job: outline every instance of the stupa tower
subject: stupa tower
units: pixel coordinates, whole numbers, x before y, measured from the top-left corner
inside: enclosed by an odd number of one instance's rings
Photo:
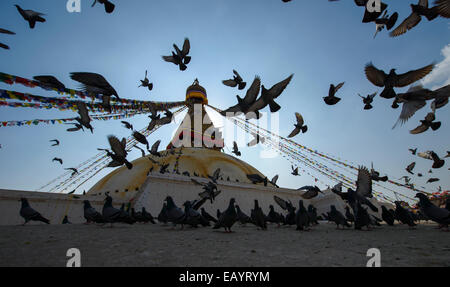
[[[200,85],[198,80],[195,79],[194,83],[186,89],[186,105],[188,108],[188,112],[177,130],[174,137],[167,147],[168,149],[174,147],[176,148],[181,147],[208,148],[220,150],[224,147],[224,141],[221,132],[213,124],[204,107],[208,102],[206,90]]]

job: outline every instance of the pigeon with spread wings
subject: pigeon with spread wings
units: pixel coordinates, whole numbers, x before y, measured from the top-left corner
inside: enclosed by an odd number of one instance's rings
[[[262,91],[261,92],[261,97],[254,102],[249,109],[249,112],[255,112],[265,108],[268,104],[271,112],[277,112],[281,107],[273,100],[279,97],[286,88],[290,82],[294,74],[292,74],[282,81],[274,85],[268,90],[267,90],[263,84],[261,87]]]
[[[341,89],[345,82],[341,82],[336,86],[333,85],[335,84],[330,84],[329,92],[327,97],[323,97],[324,101],[327,105],[334,105],[338,103],[341,99],[341,98],[335,96],[339,89]]]
[[[426,115],[424,120],[420,120],[421,124],[414,129],[409,131],[412,134],[418,134],[422,133],[426,131],[430,128],[434,131],[435,131],[440,128],[441,124],[441,121],[435,122],[435,116],[434,112],[431,112]]]
[[[45,16],[45,14],[41,13],[31,10],[26,10],[22,9],[19,5],[15,5],[17,9],[23,18],[29,23],[29,27],[32,29],[34,29],[36,22],[46,22],[46,19],[40,16]]]
[[[301,132],[306,133],[308,129],[307,125],[304,125],[304,120],[301,114],[297,113],[295,113],[297,123],[293,125],[295,126],[294,130],[288,135],[288,138],[291,138],[295,136]]]
[[[379,96],[384,98],[389,99],[396,97],[396,94],[394,90],[395,87],[405,87],[423,78],[431,72],[434,68],[434,64],[431,64],[424,67],[416,70],[412,70],[403,74],[397,74],[395,69],[390,70],[389,74],[387,74],[383,71],[378,69],[371,63],[368,63],[365,68],[365,73],[367,78],[370,82],[376,86],[385,88]]]
[[[244,82],[242,78],[236,70],[232,70],[234,74],[233,79],[225,80],[222,81],[224,85],[231,87],[236,87],[237,85],[239,90],[243,90],[245,88],[246,84],[246,82]]]
[[[255,77],[249,89],[248,89],[244,98],[239,97],[238,95],[236,96],[238,103],[234,106],[230,107],[220,113],[224,116],[227,116],[227,114],[230,116],[235,116],[239,115],[243,113],[246,114],[249,112],[250,108],[255,102],[257,98],[260,91],[261,81],[259,77],[255,75]],[[259,117],[259,112],[254,111],[258,119]]]

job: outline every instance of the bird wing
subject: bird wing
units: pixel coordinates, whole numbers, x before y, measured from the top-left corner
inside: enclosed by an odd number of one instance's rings
[[[172,56],[162,56],[163,60],[167,62],[172,62],[170,63],[178,64],[178,61]]]
[[[243,100],[245,104],[250,105],[254,103],[260,91],[261,81],[259,77],[257,76],[255,76],[255,78],[252,83],[250,87],[247,91],[246,95]]]
[[[58,89],[65,89],[65,86],[56,78],[57,77],[44,75],[45,76],[34,76],[33,79],[40,82],[51,86]]]
[[[250,181],[255,182],[261,182],[265,180],[258,174],[248,174],[247,177]]]
[[[220,175],[220,170],[221,172],[220,168],[217,168],[214,173],[213,176],[214,179],[218,179]]]
[[[156,141],[152,146],[151,149],[152,154],[153,153],[157,153],[161,140]]]
[[[372,100],[377,94],[377,92],[374,93],[370,95],[367,96]]]
[[[284,80],[276,84],[270,88],[270,92],[274,97],[272,98],[277,98],[285,89],[290,82],[294,74],[292,74]]]
[[[239,104],[235,104],[237,105],[230,107],[227,109],[223,111],[222,112],[221,114],[225,116],[227,112],[228,113],[234,113],[241,112],[241,108]]]
[[[367,78],[370,82],[376,86],[380,87],[384,87],[384,82],[387,76],[384,71],[378,69],[371,63],[370,63],[366,65],[365,69],[365,73]]]
[[[250,106],[249,111],[258,111],[262,109],[268,105],[261,96]]]
[[[360,167],[358,171],[358,178],[356,183],[357,189],[356,187],[356,192],[361,195],[366,197],[370,197],[372,194],[372,179],[370,174],[367,168],[365,167]]]
[[[6,34],[15,35],[15,33],[11,31],[4,29],[0,28],[0,33]]]
[[[115,91],[112,87],[102,75],[96,73],[84,72],[75,72],[70,74],[71,79],[72,79],[83,84],[85,89],[88,91],[90,90],[89,87],[94,87],[99,88],[104,90]]]
[[[391,37],[396,37],[401,35],[412,29],[414,27],[421,21],[421,17],[418,13],[412,12],[399,26],[389,33]]]
[[[126,157],[126,152],[123,146],[121,141],[115,136],[114,135],[110,135],[107,137],[110,145],[111,149],[115,154],[119,156]]]
[[[238,147],[236,142],[234,140],[233,145],[233,149],[234,151],[238,151]]]
[[[291,138],[295,136],[300,132],[300,128],[298,128],[296,127],[288,136],[288,138]]]
[[[404,87],[409,85],[423,78],[427,75],[433,70],[435,64],[431,64],[417,70],[413,70],[403,74],[401,74],[397,76],[396,87]]]
[[[235,87],[237,86],[237,82],[231,79],[227,80],[223,80],[222,83],[227,86],[231,87]]]
[[[78,110],[78,112],[80,116],[82,121],[87,122],[91,121],[90,120],[90,119],[86,105],[84,102],[79,101],[76,103]]]
[[[450,1],[448,0],[438,0],[433,4],[435,4],[438,10],[440,16],[447,18],[450,18]]]
[[[337,93],[337,92],[341,87],[342,89],[342,87],[345,83],[346,82],[342,82],[338,84],[335,88],[335,92]]]
[[[242,81],[243,79],[242,78],[236,70],[233,70],[233,72],[236,77],[238,81]]]
[[[277,181],[279,177],[279,175],[276,175],[272,178],[271,182],[274,184],[276,184]]]
[[[423,100],[420,100],[416,101],[408,101],[402,104],[402,110],[397,121],[393,127],[394,128],[396,127],[399,122],[402,125],[410,119],[419,109],[423,108],[426,104],[427,103]]]
[[[407,166],[407,170],[412,171],[414,168],[416,163],[414,162],[412,163]]]
[[[284,210],[288,210],[288,205],[287,201],[284,200],[277,196],[274,196],[274,201]]]
[[[205,184],[201,183],[198,181],[192,178],[191,177],[191,181],[195,183],[196,185],[205,186],[207,186]]]
[[[189,54],[190,48],[190,42],[188,38],[185,38],[183,45],[182,54],[183,56],[187,56],[185,55]]]
[[[429,127],[425,125],[422,124],[418,126],[412,130],[410,130],[410,133],[413,134],[419,134],[425,132]]]
[[[1,43],[0,42],[0,47],[4,49],[9,50],[10,49],[8,45]]]
[[[297,112],[295,114],[297,122],[298,125],[303,126],[304,122],[304,120],[301,114]]]

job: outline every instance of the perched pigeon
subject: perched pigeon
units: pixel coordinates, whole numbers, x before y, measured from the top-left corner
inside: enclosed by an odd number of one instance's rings
[[[150,213],[146,211],[145,207],[142,207],[141,212],[142,217],[145,223],[150,222],[153,224],[155,224],[154,218],[153,217]]]
[[[208,226],[210,225],[209,221],[204,218],[203,217],[198,211],[193,208],[190,201],[186,201],[183,205],[185,208],[184,212],[185,216],[184,221],[183,223],[189,225],[193,227],[197,227],[197,225]]]
[[[433,221],[437,222],[439,224],[448,228],[448,226],[450,223],[450,211],[446,209],[437,207],[437,206],[432,203],[426,195],[421,193],[417,193],[415,197],[419,198],[419,206],[424,215]]]
[[[158,222],[166,224],[168,222],[167,209],[167,205],[168,204],[164,203],[162,208],[157,218]]]
[[[235,206],[235,199],[231,197],[228,208],[219,216],[218,217],[218,222],[214,225],[213,229],[218,229],[222,227],[225,228],[225,232],[231,232],[231,228],[237,220],[237,214]]]
[[[383,204],[382,206],[382,218],[388,225],[393,226],[394,224],[394,217],[392,213],[388,211],[386,207]]]
[[[341,98],[335,96],[335,95],[338,91],[343,86],[345,82],[341,82],[336,86],[333,85],[335,84],[330,84],[330,86],[328,96],[323,98],[326,104],[329,105],[334,105],[338,103],[341,99]]]
[[[371,222],[370,216],[366,208],[363,208],[359,202],[357,202],[357,205],[355,217],[355,225],[354,225],[356,230],[360,230],[363,228],[362,227],[366,226],[369,231],[370,229],[370,227],[369,226]]]
[[[372,63],[368,63],[365,68],[365,73],[367,78],[370,82],[376,86],[380,87],[384,87],[384,89],[380,95],[380,97],[384,98],[389,99],[396,97],[396,94],[394,90],[395,87],[405,87],[423,78],[431,72],[434,68],[434,64],[429,65],[419,69],[410,71],[406,73],[402,74],[397,74],[395,69],[391,69],[391,71],[387,74],[381,70],[377,69]]]
[[[68,216],[66,214],[63,219],[62,224],[70,224],[72,223],[68,220]]]
[[[308,210],[309,221],[311,225],[316,225],[320,223],[318,223],[317,214],[317,209],[311,204],[309,204],[308,207],[307,212]]]
[[[185,216],[185,214],[183,210],[176,206],[171,196],[167,196],[165,200],[167,202],[166,211],[167,217],[167,221],[170,222],[175,226],[177,225],[175,224],[181,224],[181,228],[183,228]]]
[[[353,214],[351,212],[349,206],[346,206],[345,209],[346,210],[345,217],[347,221],[351,222],[355,222],[355,218]]]
[[[245,88],[246,84],[246,82],[244,82],[242,78],[236,70],[233,70],[233,75],[234,73],[233,79],[226,80],[222,81],[224,85],[231,87],[235,87],[238,86],[238,89],[241,90]]]
[[[93,208],[88,200],[85,200],[83,201],[84,205],[84,218],[86,219],[86,223],[84,224],[88,224],[92,222],[99,223],[104,223],[105,221],[100,213]]]
[[[309,219],[308,213],[303,204],[303,200],[299,200],[299,208],[296,214],[295,218],[296,226],[296,230],[303,230],[308,229],[310,224]]]
[[[288,138],[291,138],[295,136],[299,133],[302,132],[302,133],[306,133],[308,129],[307,125],[304,125],[304,120],[302,116],[298,113],[295,113],[297,123],[293,126],[295,126],[295,128],[288,136]]]
[[[19,5],[15,5],[17,9],[23,18],[29,23],[29,27],[32,29],[34,29],[36,22],[45,22],[46,20],[42,17],[40,16],[44,16],[44,14],[30,10],[23,10]]]
[[[266,217],[263,212],[261,208],[259,206],[258,200],[254,200],[254,207],[251,211],[251,218],[254,225],[255,223],[255,225],[263,230],[267,230]]]
[[[22,198],[18,201],[22,201],[21,202],[20,216],[24,218],[25,222],[22,224],[24,225],[30,221],[40,221],[50,225],[50,221],[42,216],[39,212],[30,207],[28,200],[26,198]]]
[[[351,226],[347,221],[343,214],[337,210],[335,206],[331,204],[330,209],[330,214],[329,220],[330,220],[336,223],[338,229],[340,225],[341,225],[343,229],[345,225],[347,227],[351,227]]]
[[[406,224],[411,228],[415,226],[416,226],[410,212],[403,207],[399,201],[396,201],[395,203],[396,207],[395,212],[398,219],[401,223]]]
[[[247,177],[253,184],[262,183],[264,183],[264,186],[267,186],[268,181],[267,177],[264,177],[264,178],[258,174],[248,174]]]
[[[237,219],[241,225],[243,225],[247,223],[252,223],[252,219],[247,215],[243,212],[241,210],[239,206],[237,205],[236,204]]]
[[[112,200],[113,200],[111,196],[107,195],[105,202],[103,207],[102,214],[103,217],[106,222],[111,223],[111,228],[113,223],[118,222],[124,223],[131,224],[135,223],[135,221],[129,214],[122,210],[114,208],[112,204]]]

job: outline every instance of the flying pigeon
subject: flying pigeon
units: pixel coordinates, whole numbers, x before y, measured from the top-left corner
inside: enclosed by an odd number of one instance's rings
[[[387,210],[387,209],[383,204],[382,207],[382,218],[388,225],[393,226],[394,224],[394,219],[395,221],[393,214]]]
[[[82,125],[77,123],[69,123],[67,124],[71,124],[75,126],[75,127],[72,128],[68,128],[67,131],[72,132],[80,130],[80,129],[84,131],[84,129]]]
[[[261,87],[261,97],[254,102],[249,108],[249,112],[255,112],[260,110],[264,108],[269,105],[271,113],[276,112],[281,108],[274,100],[281,95],[290,82],[294,74],[292,74],[284,80],[274,85],[268,90],[267,90],[263,84]]]
[[[92,222],[97,223],[103,223],[105,222],[102,215],[97,211],[93,208],[88,200],[85,200],[83,201],[84,205],[84,218],[86,219],[86,223],[84,224],[88,224]]]
[[[276,184],[276,183],[279,177],[278,173],[277,175],[274,176],[269,183],[278,188],[280,187]]]
[[[55,143],[51,145],[53,146],[58,146],[60,144],[59,140],[55,139],[54,140],[50,140],[50,142],[54,142]]]
[[[376,86],[385,88],[379,96],[384,98],[389,99],[396,97],[396,94],[393,87],[405,87],[423,78],[431,72],[434,68],[434,64],[432,64],[416,70],[412,70],[406,73],[402,74],[396,74],[396,69],[391,69],[388,75],[384,71],[377,69],[372,63],[368,63],[365,68],[365,73],[367,78],[370,82]]]
[[[217,223],[217,219],[213,217],[213,216],[206,212],[206,211],[202,206],[201,211],[201,213],[202,217],[211,222]]]
[[[133,130],[133,125],[126,121],[122,121],[120,122],[125,125],[123,126],[128,129]]]
[[[411,149],[407,149],[413,154],[411,155],[416,155],[417,149],[416,147],[415,149],[409,148]]]
[[[186,56],[189,54],[190,48],[190,43],[188,38],[185,38],[183,45],[183,49],[181,51],[176,44],[172,44],[176,51],[176,55],[173,51],[171,56],[162,56],[163,60],[167,62],[170,62],[176,65],[178,65],[180,70],[182,71],[186,70],[187,66],[186,65],[190,62],[191,58],[190,56]]]
[[[429,180],[425,183],[431,183],[436,182],[440,180],[439,178],[432,178],[428,179]]]
[[[230,107],[220,113],[224,116],[236,116],[242,113],[246,114],[250,112],[250,107],[255,103],[257,98],[260,91],[261,82],[260,77],[256,76],[252,83],[249,89],[248,89],[244,98],[239,97],[238,95],[236,96],[238,103],[234,106]],[[261,116],[257,110],[251,111],[251,112],[255,113],[257,120]]]
[[[126,159],[126,157],[128,153],[126,150],[126,139],[124,138],[123,137],[121,141],[116,137],[110,134],[107,138],[112,151],[113,152],[108,152],[110,151],[106,150],[108,156],[111,157],[112,161],[108,165],[108,167],[116,167],[125,164],[128,169],[132,169],[133,165]]]
[[[396,37],[401,35],[405,33],[413,28],[418,25],[422,18],[422,15],[426,17],[428,21],[432,21],[440,15],[439,7],[435,6],[430,9],[428,5],[428,0],[419,0],[417,5],[413,5],[415,4],[410,4],[412,12],[401,24],[390,33],[390,37]],[[446,18],[448,18],[448,14],[447,16]]]
[[[258,174],[247,174],[247,178],[254,184],[260,183],[264,183],[264,186],[267,186],[268,181],[267,177],[264,178]]]
[[[239,90],[243,90],[245,88],[246,84],[236,70],[232,70],[234,74],[233,79],[225,80],[222,81],[224,85],[231,87],[236,87],[237,85]]]
[[[421,124],[414,129],[409,131],[412,134],[418,134],[422,133],[426,131],[431,127],[432,130],[435,131],[440,128],[441,124],[441,121],[435,122],[435,116],[434,112],[431,112],[426,115],[424,120],[420,120]]]
[[[373,38],[375,38],[377,34],[383,30],[386,27],[387,30],[391,30],[393,26],[394,26],[398,19],[398,13],[396,12],[391,15],[392,16],[387,15],[387,10],[385,10],[382,16],[374,21],[376,25],[376,31]]]
[[[29,203],[27,199],[26,198],[22,198],[18,201],[21,201],[20,216],[24,218],[25,222],[22,224],[24,225],[30,221],[39,221],[43,222],[47,224],[50,224],[49,220],[45,218],[38,212],[32,208],[31,208]]]
[[[151,155],[159,157],[161,156],[160,152],[158,152],[158,150],[161,140],[159,140],[155,142],[152,146],[149,152],[150,152]]]
[[[396,123],[393,127],[394,129],[398,123],[404,124],[407,121],[419,110],[425,106],[427,101],[435,98],[435,92],[423,88],[420,84],[415,86],[411,86],[406,93],[397,94],[395,99],[398,103],[402,103],[402,110]]]
[[[232,153],[233,153],[237,156],[241,156],[241,152],[239,150],[236,142],[234,140],[233,144],[233,148]]]
[[[101,94],[105,96],[109,97],[113,95],[119,99],[119,97],[116,91],[108,82],[102,75],[96,73],[84,72],[74,72],[70,74],[70,78],[82,84],[82,90],[86,93],[97,95]]]
[[[371,105],[375,96],[377,95],[377,92],[374,93],[369,95],[368,95],[365,97],[364,97],[359,94],[358,94],[363,100],[364,105],[364,110],[369,110],[373,108],[373,106]]]
[[[78,111],[79,117],[76,117],[75,120],[81,125],[85,127],[91,131],[92,134],[93,132],[93,128],[91,124],[90,125],[91,119],[89,116],[87,108],[85,103],[81,101],[77,101],[76,103]]]
[[[413,162],[407,166],[406,169],[407,172],[413,175],[414,173],[412,172],[414,168],[416,163],[414,162]]]
[[[71,170],[72,172],[71,177],[76,176],[74,175],[78,174],[78,170],[75,168],[65,168],[65,170]]]
[[[311,199],[315,197],[320,193],[322,193],[322,191],[316,186],[304,186],[296,190],[300,191],[304,192],[304,193],[300,195],[303,199]]]
[[[65,91],[66,88],[65,85],[60,82],[56,77],[48,75],[43,75],[39,76],[34,76],[33,79],[37,81],[45,88],[52,89],[56,89],[59,91]]]
[[[338,103],[341,99],[341,98],[335,96],[335,95],[338,91],[343,86],[345,82],[341,82],[336,86],[333,85],[335,84],[330,84],[330,86],[328,96],[323,98],[325,103],[328,105],[334,105]]]
[[[445,163],[445,161],[444,160],[439,158],[439,157],[436,153],[432,151],[431,153],[431,157],[433,161],[433,163],[432,168],[437,169],[442,167]]]
[[[147,77],[147,69],[145,72],[145,76],[144,80],[139,80],[141,81],[141,85],[138,87],[147,87],[150,92],[153,88],[153,83],[150,83],[148,78]]]
[[[60,162],[61,166],[63,164],[63,160],[59,158],[56,157],[52,159],[52,161],[56,161]]]
[[[291,173],[292,175],[297,176],[299,175],[298,171],[298,167],[297,166],[294,170],[294,166],[291,165],[292,172]]]
[[[288,138],[291,138],[297,135],[300,131],[304,133],[306,133],[308,129],[307,125],[304,125],[304,120],[302,116],[298,113],[296,112],[295,114],[297,123],[294,125],[295,127],[293,131],[288,135]]]
[[[46,15],[32,10],[23,10],[19,5],[15,5],[17,9],[23,18],[29,23],[29,27],[32,29],[34,29],[36,22],[45,22],[46,20],[42,17],[40,17]]]
[[[145,136],[142,134],[136,131],[133,131],[132,135],[134,138],[135,139],[140,143],[146,145],[147,151],[149,148],[149,144]]]
[[[147,130],[151,131],[152,130],[157,126],[160,126],[168,124],[172,122],[173,117],[173,113],[167,110],[165,112],[165,117],[161,118],[160,115],[153,114],[149,116],[151,118],[151,122],[149,124],[147,128]]]
[[[108,13],[108,14],[113,12],[115,8],[115,5],[111,2],[107,0],[94,0],[93,5],[92,3],[91,7],[94,7],[97,2],[104,5],[105,7],[105,12]]]

